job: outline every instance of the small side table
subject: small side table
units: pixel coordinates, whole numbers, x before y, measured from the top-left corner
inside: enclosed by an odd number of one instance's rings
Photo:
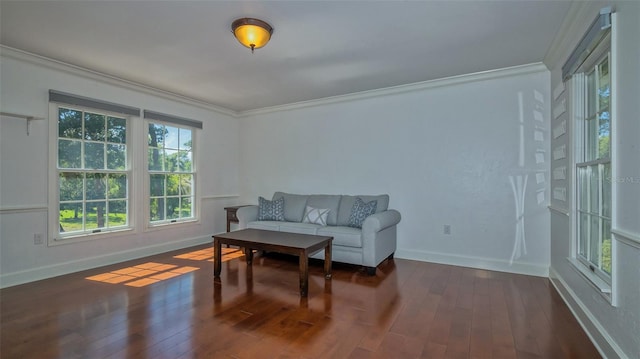
[[[238,206],[233,206],[225,207],[224,209],[226,212],[226,218],[227,222],[226,229],[227,232],[230,232],[230,224],[233,223],[239,223],[239,221],[236,214],[237,210],[242,207],[249,206],[247,205],[240,205]]]

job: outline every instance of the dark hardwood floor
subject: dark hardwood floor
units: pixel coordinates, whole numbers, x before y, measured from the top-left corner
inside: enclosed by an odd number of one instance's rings
[[[311,262],[308,299],[299,297],[297,259],[278,255],[256,256],[250,271],[235,248],[223,248],[224,260],[220,281],[213,280],[212,246],[201,246],[4,289],[0,291],[1,315],[0,358],[374,358],[600,358],[598,353],[547,279],[397,259],[379,265],[376,277],[369,277],[357,267],[334,264],[332,280],[324,281],[322,262]]]

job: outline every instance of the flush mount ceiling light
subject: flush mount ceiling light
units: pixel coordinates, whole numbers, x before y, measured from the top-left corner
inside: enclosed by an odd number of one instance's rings
[[[239,42],[246,47],[250,48],[253,54],[254,49],[260,48],[266,45],[270,39],[273,29],[269,24],[261,20],[252,18],[242,18],[235,20],[232,24],[232,31]]]

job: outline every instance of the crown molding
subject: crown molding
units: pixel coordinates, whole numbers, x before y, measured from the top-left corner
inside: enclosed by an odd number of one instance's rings
[[[235,117],[237,116],[237,112],[219,106],[205,101],[195,99],[182,95],[142,84],[97,71],[74,65],[7,46],[0,44],[0,56],[26,62],[47,68],[63,72],[127,89],[136,91],[174,101]]]
[[[298,102],[294,103],[238,112],[237,117],[246,117],[276,112],[280,112],[304,108],[373,98],[377,97],[395,95],[404,93],[474,82],[505,77],[535,73],[548,71],[547,67],[542,63],[529,64],[480,72],[449,77],[403,85],[365,91],[313,100]]]
[[[110,75],[13,48],[0,44],[0,56],[18,60],[102,82],[128,89],[195,106],[237,118],[304,108],[359,100],[399,94],[467,83],[491,79],[549,71],[542,62],[485,71],[402,85],[353,93],[349,94],[256,109],[244,111],[235,111],[206,102],[120,78]]]

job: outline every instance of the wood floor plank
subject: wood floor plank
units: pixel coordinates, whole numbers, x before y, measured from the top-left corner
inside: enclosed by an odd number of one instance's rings
[[[300,299],[298,291],[298,262],[296,257],[274,255],[256,256],[251,268],[231,249],[223,263],[221,277],[213,280],[213,262],[205,254],[211,246],[198,246],[0,290],[0,355],[3,359],[24,358],[304,358],[511,358],[524,359],[547,358],[600,358],[596,350],[548,279],[398,259],[382,262],[375,276],[369,276],[360,267],[334,263],[332,280],[325,281],[322,262],[311,260],[309,268],[309,297]]]

